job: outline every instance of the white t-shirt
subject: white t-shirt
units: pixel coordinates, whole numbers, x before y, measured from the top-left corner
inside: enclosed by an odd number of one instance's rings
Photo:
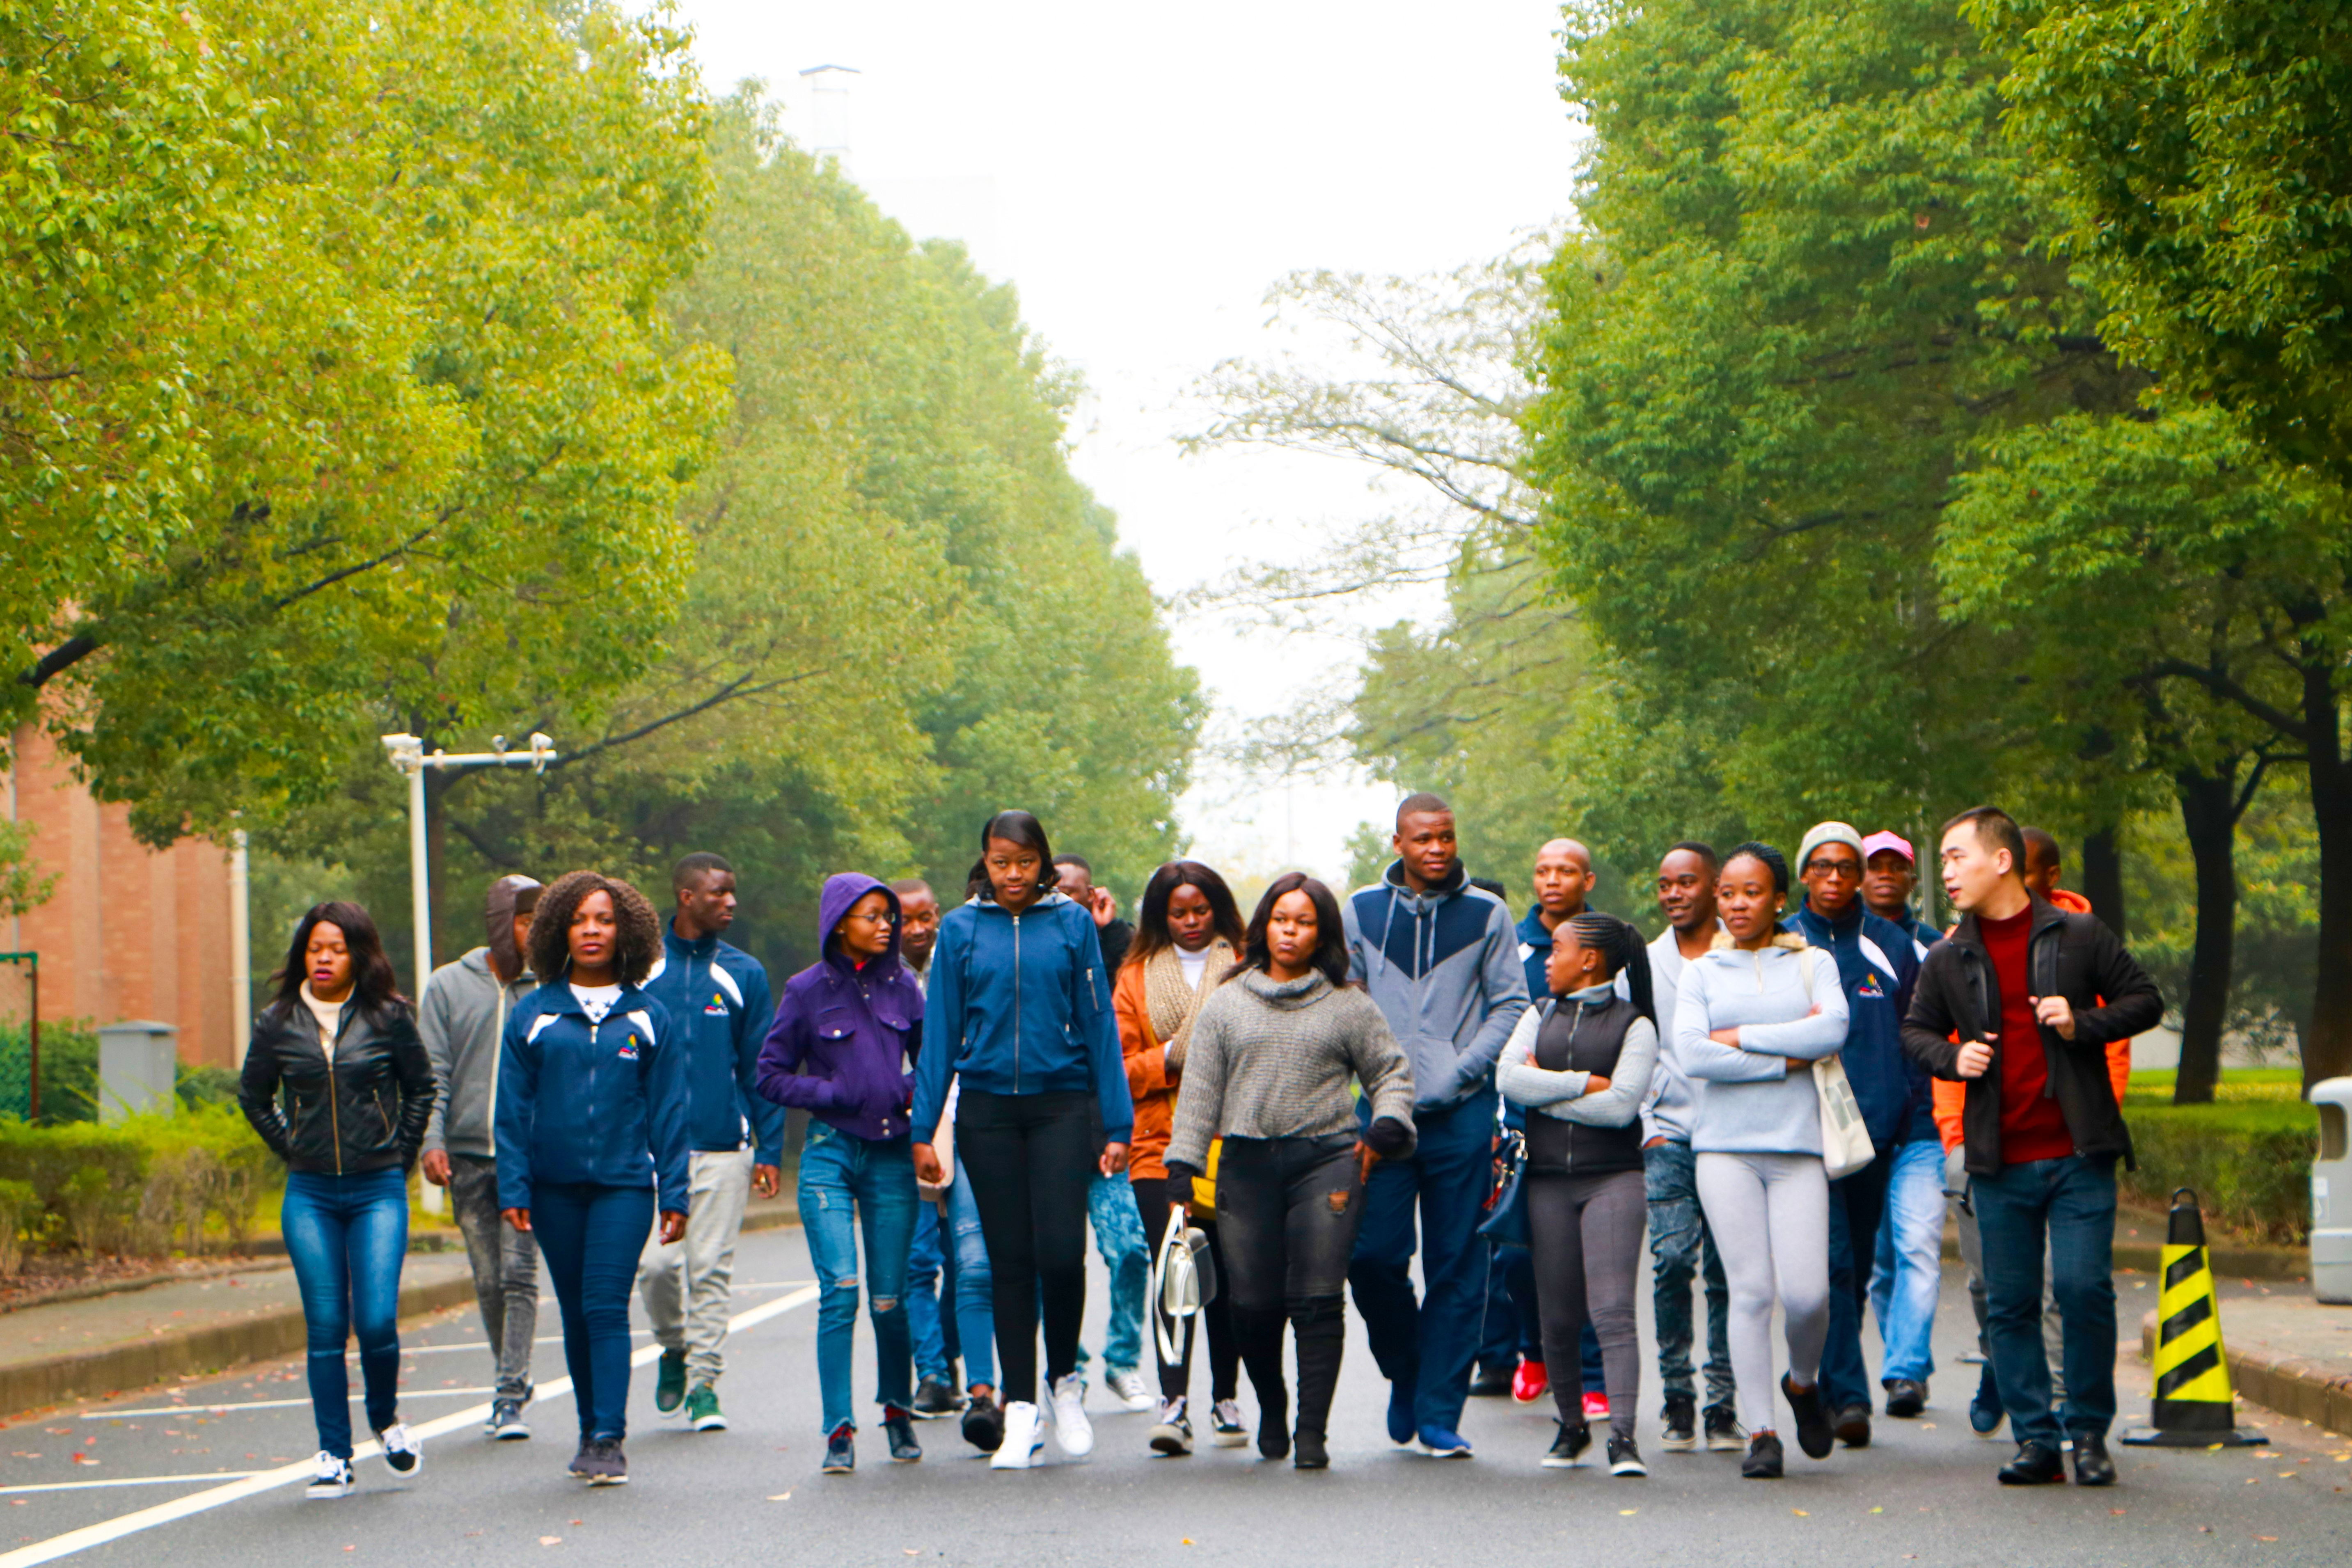
[[[299,987],[299,996],[317,1020],[323,1051],[331,1061],[334,1057],[340,1022],[343,1003],[326,1003],[317,997],[307,979]]]
[[[1176,951],[1184,981],[1188,987],[1197,991],[1210,957],[1210,950],[1205,947],[1197,952],[1189,952],[1178,947]]]
[[[585,986],[574,983],[569,988],[580,1002],[593,1024],[599,1024],[621,997],[623,989],[620,985]]]

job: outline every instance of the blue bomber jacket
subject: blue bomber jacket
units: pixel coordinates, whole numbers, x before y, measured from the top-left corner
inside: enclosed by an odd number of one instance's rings
[[[688,1209],[688,1098],[686,1052],[663,1006],[636,987],[627,987],[600,1023],[593,1023],[567,983],[541,984],[509,1014],[504,1037],[494,1127],[499,1207],[530,1209],[535,1182],[656,1188],[660,1211],[684,1213]]]

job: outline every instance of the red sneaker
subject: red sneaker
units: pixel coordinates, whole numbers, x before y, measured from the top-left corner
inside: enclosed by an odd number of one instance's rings
[[[1512,1395],[1515,1401],[1521,1404],[1531,1404],[1544,1397],[1549,1388],[1548,1368],[1539,1359],[1522,1359],[1513,1378]]]
[[[1605,1393],[1588,1390],[1583,1393],[1581,1405],[1583,1414],[1588,1423],[1598,1423],[1609,1421],[1610,1416],[1609,1402]]]

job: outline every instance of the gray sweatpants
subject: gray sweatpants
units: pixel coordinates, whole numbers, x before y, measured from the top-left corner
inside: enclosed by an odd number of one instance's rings
[[[495,1397],[523,1402],[530,1400],[538,1299],[536,1239],[503,1222],[499,1205],[495,1161],[475,1156],[451,1153],[449,1189],[452,1211],[466,1245],[485,1337],[496,1358]]]
[[[1696,1184],[1722,1260],[1730,1292],[1729,1345],[1737,1388],[1738,1415],[1750,1433],[1777,1430],[1769,1327],[1776,1289],[1785,1318],[1790,1378],[1801,1385],[1816,1382],[1829,1321],[1828,1185],[1822,1159],[1813,1154],[1699,1152],[1696,1160]]]
[[[649,1236],[639,1264],[638,1284],[656,1340],[667,1351],[687,1354],[688,1384],[716,1384],[723,1367],[722,1351],[730,1312],[734,1251],[749,1198],[754,1153],[745,1151],[693,1152],[689,1160],[689,1195],[687,1228],[682,1241],[663,1246],[657,1226]]]

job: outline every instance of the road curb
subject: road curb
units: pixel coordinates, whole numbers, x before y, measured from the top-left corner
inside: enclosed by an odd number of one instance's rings
[[[2352,1436],[2352,1374],[2339,1373],[2320,1363],[2306,1358],[2229,1348],[2225,1333],[2223,1342],[2233,1390],[2239,1396],[2283,1415],[2305,1421],[2339,1435]],[[2157,1313],[2151,1311],[2143,1317],[2141,1342],[2142,1356],[2153,1363],[2158,1329]]]

